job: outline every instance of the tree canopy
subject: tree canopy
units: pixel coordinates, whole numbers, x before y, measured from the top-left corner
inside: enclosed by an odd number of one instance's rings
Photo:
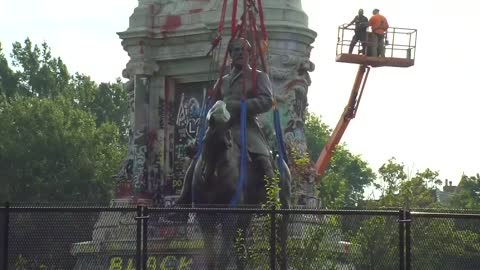
[[[126,145],[127,111],[127,98],[120,81],[97,84],[87,75],[77,73],[71,75],[60,57],[54,57],[47,43],[35,45],[27,38],[24,43],[14,42],[10,65],[0,45],[0,130],[0,180],[4,185],[0,192],[0,200],[21,201],[66,202],[87,201],[94,202],[106,202],[111,198],[114,181],[112,177],[118,169],[125,154]]]

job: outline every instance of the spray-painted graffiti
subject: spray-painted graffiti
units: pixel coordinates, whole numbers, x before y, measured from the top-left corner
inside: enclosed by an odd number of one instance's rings
[[[193,269],[193,257],[184,255],[160,255],[158,256],[148,256],[147,263],[147,269],[179,269],[186,270]],[[112,256],[109,261],[108,270],[122,270],[135,269],[135,258],[131,257],[119,256]]]
[[[173,163],[174,177],[172,184],[176,194],[179,194],[183,185],[183,179],[186,171],[191,161],[192,155],[195,147],[196,141],[200,126],[200,118],[205,105],[206,89],[207,83],[200,82],[202,83],[183,84],[177,85],[176,89],[175,104],[176,113],[175,126],[174,165]]]
[[[178,107],[178,112],[176,122],[176,126],[179,130],[178,129],[179,134],[184,134],[188,140],[195,139],[197,134],[200,117],[201,109],[201,105],[196,97],[189,97],[185,98],[185,93],[182,93],[181,96],[180,103]]]
[[[146,167],[146,160],[147,146],[146,142],[144,128],[140,129],[137,129],[134,134],[133,157],[133,182],[135,190],[144,190],[146,186],[146,173],[145,175]]]
[[[158,137],[158,132],[154,129],[150,129],[147,134],[147,139],[146,143],[147,147],[147,168],[148,176],[146,184],[146,190],[151,194],[155,194],[159,189],[161,185],[162,176],[162,172],[161,170],[159,153],[160,151],[160,145]],[[156,204],[155,198],[153,198]]]

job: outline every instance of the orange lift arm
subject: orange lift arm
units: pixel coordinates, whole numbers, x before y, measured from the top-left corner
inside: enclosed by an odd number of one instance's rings
[[[366,65],[360,65],[357,73],[349,100],[340,119],[339,120],[328,141],[324,147],[315,165],[315,168],[318,175],[322,176],[324,173],[332,157],[336,147],[339,143],[351,119],[355,118],[356,113],[363,93],[370,69],[370,67]]]

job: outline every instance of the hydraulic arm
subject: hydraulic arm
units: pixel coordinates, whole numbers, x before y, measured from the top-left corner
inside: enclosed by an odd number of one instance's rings
[[[339,120],[328,141],[324,147],[315,165],[315,168],[318,175],[322,176],[324,173],[334,153],[336,147],[339,143],[351,119],[355,118],[358,108],[368,76],[370,69],[370,67],[366,65],[360,65],[355,79],[350,97],[348,103],[345,108],[343,113]]]

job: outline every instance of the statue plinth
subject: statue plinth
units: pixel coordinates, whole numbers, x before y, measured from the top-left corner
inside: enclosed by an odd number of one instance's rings
[[[119,208],[130,208],[126,210],[101,212],[94,227],[91,241],[75,243],[71,246],[70,253],[77,258],[75,270],[135,269],[137,238],[137,215],[135,207],[139,205],[151,206],[152,200],[132,196],[112,200],[111,207]],[[187,222],[177,222],[166,219],[164,214],[154,212],[149,214],[147,235],[148,251],[147,265],[175,269],[195,269],[204,264],[203,251],[203,241],[199,229],[192,219]]]

